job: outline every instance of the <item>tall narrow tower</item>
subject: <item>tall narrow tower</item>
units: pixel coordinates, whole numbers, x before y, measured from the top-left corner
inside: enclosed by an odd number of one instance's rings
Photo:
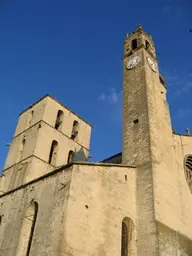
[[[140,25],[131,35],[127,35],[124,42],[124,54],[123,58],[124,66],[123,125],[123,145],[122,160],[124,164],[132,165],[133,163],[137,168],[137,187],[136,191],[137,197],[137,231],[138,255],[157,255],[158,240],[157,227],[155,219],[154,186],[154,181],[153,176],[155,171],[162,168],[169,168],[168,166],[171,162],[172,150],[171,146],[172,136],[172,131],[170,119],[169,108],[166,99],[166,89],[163,79],[158,70],[158,62],[156,58],[155,47],[153,42],[151,36],[144,32]]]
[[[124,54],[123,58],[124,64],[124,95],[123,118],[123,162],[127,164],[132,164],[134,163],[138,165],[151,161],[151,153],[153,153],[157,156],[157,151],[153,152],[152,147],[157,145],[157,143],[161,141],[161,134],[157,134],[157,130],[163,132],[163,136],[172,134],[170,119],[169,108],[166,99],[166,89],[163,78],[158,70],[158,62],[156,58],[155,49],[151,36],[144,32],[140,25],[130,36],[127,35],[124,42]],[[165,144],[164,141],[160,144]]]

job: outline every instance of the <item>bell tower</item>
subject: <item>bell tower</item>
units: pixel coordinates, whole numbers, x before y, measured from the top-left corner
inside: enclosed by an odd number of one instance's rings
[[[73,161],[87,161],[89,149],[89,145],[91,130],[91,126],[84,120],[51,96],[47,94],[22,112],[19,118],[15,133],[12,140],[4,168],[0,180],[0,192],[6,192],[21,186],[31,181],[49,173],[53,170],[63,165],[69,164]]]
[[[156,58],[155,46],[151,36],[146,33],[139,24],[136,30],[129,35],[127,33],[124,43],[123,70],[124,74],[123,81],[123,138],[122,163],[129,165],[135,165],[137,168],[137,182],[136,186],[137,210],[137,223],[136,223],[138,238],[137,237],[138,249],[138,255],[158,255],[158,234],[155,213],[154,173],[163,166],[167,168],[170,163],[172,137],[172,132],[169,109],[166,99],[166,91],[165,82],[158,69],[158,62]]]
[[[169,137],[172,133],[169,109],[166,99],[166,88],[164,80],[158,69],[158,62],[156,58],[155,46],[151,36],[144,32],[141,26],[139,24],[138,28],[129,35],[127,33],[124,43],[123,70],[124,68],[123,89],[123,162],[127,164],[142,164],[151,161],[151,154],[158,159],[162,156],[155,150],[153,152],[153,147],[166,145],[164,140],[162,144],[161,134],[165,134]]]

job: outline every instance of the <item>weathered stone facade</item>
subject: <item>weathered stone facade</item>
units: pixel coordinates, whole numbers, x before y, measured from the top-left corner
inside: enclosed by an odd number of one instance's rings
[[[136,225],[137,239],[137,255],[192,255],[191,244],[190,239],[192,239],[192,222],[190,219],[192,208],[191,194],[185,178],[184,169],[184,159],[186,155],[191,153],[192,149],[191,144],[192,140],[190,136],[177,135],[173,133],[170,118],[169,108],[166,99],[166,88],[158,71],[158,65],[155,54],[153,40],[139,27],[137,31],[125,39],[124,66],[124,83],[123,134],[123,143],[122,160],[124,164],[131,164],[137,167],[136,199],[137,211]],[[127,62],[135,56],[140,56],[140,61],[133,69],[127,69]],[[166,240],[170,240],[171,233],[177,237],[177,253],[174,252],[175,243],[166,244]],[[129,46],[135,38],[137,41],[137,48],[129,55]],[[179,242],[178,236],[183,238],[189,245],[184,249]],[[154,66],[150,67],[148,59],[149,57]],[[162,225],[168,226],[162,229]],[[186,254],[182,254],[185,249]]]
[[[41,176],[55,169],[55,167],[61,166],[68,163],[68,154],[70,150],[74,152],[74,160],[79,161],[86,161],[88,156],[91,130],[91,126],[67,108],[59,103],[49,95],[47,95],[37,102],[21,114],[18,123],[10,148],[3,172],[3,178],[1,184],[1,190],[5,192]],[[58,149],[56,161],[54,164],[49,164],[48,162],[52,140],[58,141]],[[71,139],[73,122],[77,120],[79,124],[78,138],[75,140]],[[59,110],[63,111],[63,119],[60,129],[55,129],[56,118]],[[23,138],[25,139],[25,145],[23,149],[22,155],[20,158],[20,148]],[[29,125],[29,118],[33,110],[33,116]]]
[[[88,163],[91,127],[88,123],[53,98],[47,95],[21,113],[0,181],[0,256],[34,256],[38,255],[65,256],[108,256],[141,256],[160,255],[165,256],[192,255],[192,195],[186,180],[185,171],[185,156],[192,154],[192,136],[176,134],[172,130],[169,109],[166,99],[166,89],[163,78],[159,73],[155,52],[155,47],[151,37],[139,27],[130,36],[126,36],[124,43],[123,126],[123,144],[122,153],[98,163]]]

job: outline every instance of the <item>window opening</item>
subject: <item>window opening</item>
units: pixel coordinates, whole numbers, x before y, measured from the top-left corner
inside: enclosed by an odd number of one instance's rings
[[[134,51],[137,47],[137,39],[133,39],[135,40],[132,40],[132,48]]]
[[[35,232],[35,226],[37,218],[38,210],[38,206],[37,202],[32,201],[27,209],[26,213],[25,213],[22,225],[19,241],[16,253],[16,256],[24,255],[25,256],[29,256],[33,240],[34,230]]]
[[[128,229],[126,223],[122,222],[122,237],[121,242],[122,240],[121,249],[121,256],[128,256]]]
[[[136,124],[140,121],[137,119],[132,122],[135,124]]]
[[[55,165],[56,161],[58,146],[58,142],[54,140],[52,143],[50,151],[49,160],[49,164]]]
[[[26,256],[29,256],[30,255],[30,251],[32,243],[33,236],[36,222],[38,210],[38,205],[35,201],[33,204],[33,216],[31,216],[32,218],[32,223],[30,233],[28,245],[27,249],[27,253]]]
[[[64,114],[62,110],[59,110],[57,114],[57,116],[55,124],[55,129],[59,130],[61,127],[63,120],[63,116]]]
[[[67,163],[69,163],[73,162],[73,160],[74,152],[71,150],[70,150],[68,155],[68,159]]]
[[[73,123],[72,134],[71,135],[71,139],[73,139],[73,140],[77,138],[79,127],[79,125],[78,121],[75,120]]]
[[[126,256],[135,255],[134,253],[136,249],[135,246],[135,228],[133,222],[130,218],[126,217],[127,218],[124,218],[122,222],[121,237],[121,256]]]

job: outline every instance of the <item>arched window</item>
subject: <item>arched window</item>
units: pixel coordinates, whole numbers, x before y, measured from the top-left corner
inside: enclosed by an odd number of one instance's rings
[[[52,143],[49,156],[49,164],[54,165],[56,164],[56,160],[58,148],[58,142],[54,140],[53,142],[52,140]]]
[[[29,113],[28,126],[32,125],[31,124],[34,112],[33,110]]]
[[[121,247],[121,256],[128,256],[128,228],[125,222],[122,222],[122,235],[121,244],[122,242]]]
[[[38,211],[38,206],[37,202],[32,201],[27,209],[26,213],[25,213],[21,229],[19,241],[16,253],[16,256],[21,256],[21,255],[25,256],[29,256],[30,255],[30,251],[33,239],[33,235],[34,233],[35,227]]]
[[[70,150],[68,155],[68,159],[67,163],[71,163],[73,161],[73,157],[74,153],[72,150]]]
[[[132,50],[136,49],[137,47],[137,39],[133,39],[132,42]]]
[[[121,237],[121,256],[130,256],[135,255],[135,249],[136,251],[135,242],[135,230],[133,222],[130,218],[126,217],[127,218],[124,218],[122,222]]]
[[[19,155],[18,162],[21,161],[24,149],[24,148],[26,141],[25,137],[23,137],[23,138],[20,145]]]
[[[71,139],[73,139],[73,140],[77,138],[79,127],[79,125],[78,121],[75,120],[73,123],[72,134],[71,135]]]
[[[57,114],[57,116],[55,124],[55,129],[60,130],[62,125],[63,120],[63,116],[64,114],[62,110],[59,110]]]

